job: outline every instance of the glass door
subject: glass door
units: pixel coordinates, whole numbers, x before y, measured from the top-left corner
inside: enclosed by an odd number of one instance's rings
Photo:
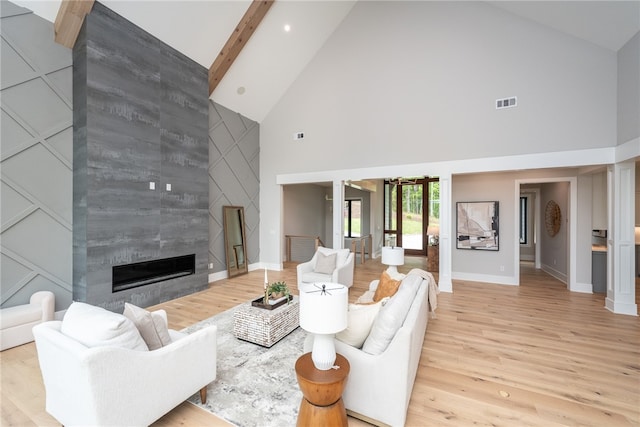
[[[427,255],[427,245],[438,245],[440,200],[439,195],[439,178],[435,177],[427,178],[400,178],[385,181],[384,198],[384,246],[399,246],[404,248],[407,255]]]
[[[405,254],[414,255],[426,255],[426,234],[427,224],[424,220],[424,214],[426,206],[425,200],[426,192],[424,191],[427,180],[423,178],[403,178],[385,181],[385,222],[384,241],[386,246],[399,246],[405,248]]]

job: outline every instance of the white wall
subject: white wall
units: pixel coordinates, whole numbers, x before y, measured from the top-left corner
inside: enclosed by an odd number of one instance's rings
[[[300,185],[291,185],[283,187],[283,201],[284,207],[283,236],[290,235],[301,235],[318,236],[323,240],[326,245],[330,245],[326,241],[327,232],[326,227],[326,205],[330,203],[325,200],[326,188],[318,185],[308,184],[302,184]],[[311,250],[308,259],[314,254]],[[330,230],[328,235],[331,236]]]
[[[514,271],[515,257],[519,258],[519,254],[513,252],[513,241],[520,238],[515,232],[514,213],[520,202],[513,197],[514,178],[506,174],[473,174],[471,175],[455,175],[452,180],[452,202],[451,213],[456,215],[456,202],[495,201],[499,202],[499,251],[487,251],[456,249],[456,242],[454,237],[452,247],[452,263],[454,271],[454,278],[468,278],[467,274],[485,276],[489,281],[501,283],[508,282],[511,277],[517,276],[518,272]],[[456,237],[456,222],[455,219],[452,223],[451,235]]]
[[[615,144],[616,120],[616,55],[612,52],[530,22],[480,2],[359,2],[263,123],[262,142],[277,152],[287,152],[299,161],[278,164],[280,173],[353,167],[353,158],[360,164],[374,165],[553,151],[561,149],[605,147]],[[518,96],[518,108],[495,111],[494,100],[505,96]],[[398,148],[398,143],[410,156],[388,157],[390,148]],[[296,131],[305,131],[305,142],[294,142],[290,136]]]
[[[640,31],[618,51],[618,81],[617,85],[618,107],[617,127],[618,131],[618,145],[640,137]]]
[[[261,124],[261,197],[262,249],[269,262],[277,261],[278,248],[265,246],[271,233],[280,234],[278,176],[303,173],[313,183],[315,173],[325,181],[329,172],[330,179],[362,179],[414,174],[437,176],[443,173],[457,173],[468,167],[483,168],[487,163],[479,159],[521,154],[595,149],[616,146],[616,53],[522,19],[482,2],[358,2],[342,24]],[[494,99],[517,95],[519,104],[515,109],[495,110]],[[355,171],[361,168],[378,168],[378,173],[362,176],[331,175],[331,171]],[[437,170],[424,167],[418,170],[411,165],[439,162]],[[291,135],[297,131],[305,131],[305,141],[293,141]],[[446,161],[471,159],[464,166]],[[388,174],[391,169],[400,170],[399,174]],[[505,168],[516,167],[511,161]],[[603,164],[610,159],[599,157]]]
[[[547,183],[541,185],[541,210],[544,219],[547,204],[552,200],[560,207],[561,217],[561,225],[557,234],[553,236],[549,235],[545,226],[544,220],[541,222],[542,230],[540,242],[541,248],[541,258],[542,268],[550,274],[566,283],[568,279],[568,250],[569,228],[569,185],[567,182]]]

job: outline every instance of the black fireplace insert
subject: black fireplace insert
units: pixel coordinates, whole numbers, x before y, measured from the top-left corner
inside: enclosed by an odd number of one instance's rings
[[[112,267],[112,291],[116,292],[180,277],[195,274],[195,254],[181,256],[115,266]]]

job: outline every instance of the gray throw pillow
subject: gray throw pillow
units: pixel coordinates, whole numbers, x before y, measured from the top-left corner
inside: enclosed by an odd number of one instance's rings
[[[336,267],[336,258],[338,254],[334,253],[330,255],[325,255],[321,252],[317,252],[316,263],[314,268],[314,272],[324,274],[332,274]]]

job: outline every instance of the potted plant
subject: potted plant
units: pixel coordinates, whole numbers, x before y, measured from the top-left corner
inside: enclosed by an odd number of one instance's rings
[[[275,282],[269,285],[267,291],[269,298],[269,300],[273,301],[285,297],[289,300],[290,292],[285,282],[279,282]]]

